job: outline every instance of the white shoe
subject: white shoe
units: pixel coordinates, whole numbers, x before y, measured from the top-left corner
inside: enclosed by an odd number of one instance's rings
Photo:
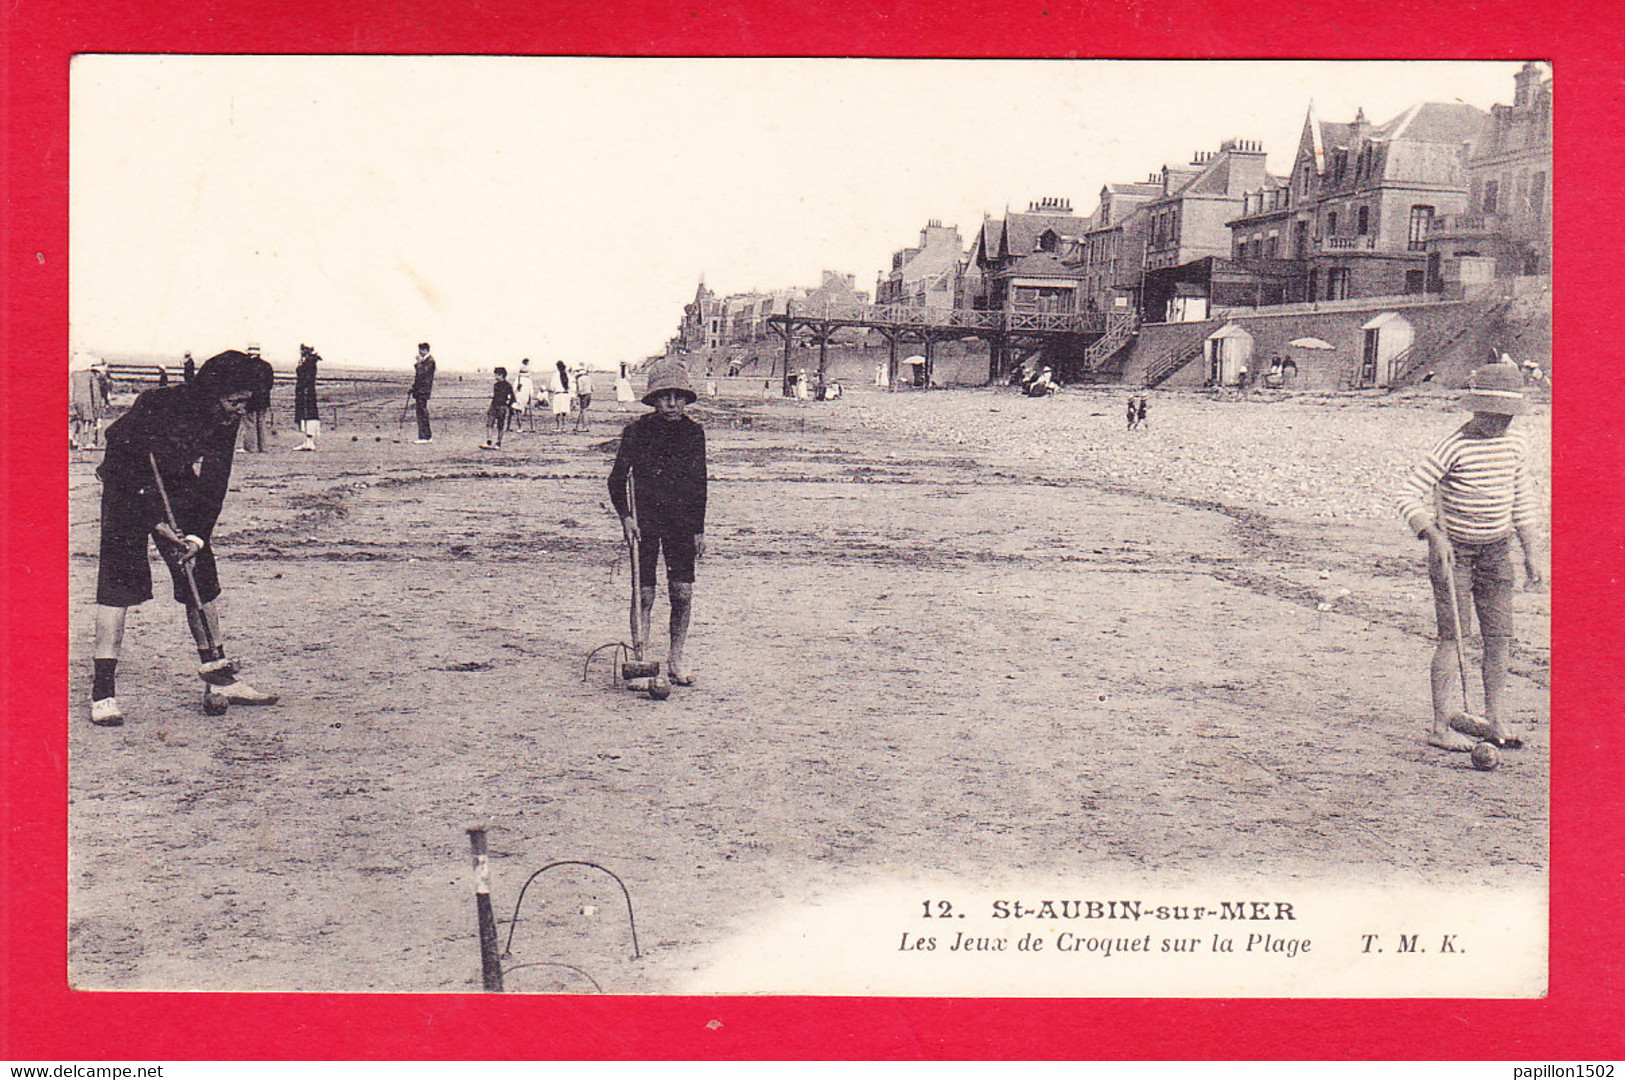
[[[214,686],[222,686],[232,683],[239,668],[236,661],[222,658],[201,665],[198,670],[198,674],[203,681]]]
[[[261,691],[240,679],[231,682],[214,686],[214,691],[224,696],[230,704],[241,705],[274,705],[279,699],[279,695]]]
[[[117,701],[116,696],[92,701],[90,718],[93,725],[110,727],[121,726],[124,722],[124,717]]]

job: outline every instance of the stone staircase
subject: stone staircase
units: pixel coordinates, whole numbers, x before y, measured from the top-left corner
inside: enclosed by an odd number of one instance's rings
[[[1459,318],[1414,341],[1411,345],[1394,357],[1390,387],[1396,387],[1410,384],[1425,366],[1439,362],[1469,334],[1504,315],[1512,303],[1511,299],[1502,299],[1486,308],[1469,307]]]
[[[1202,355],[1204,338],[1199,337],[1192,341],[1186,341],[1165,351],[1147,365],[1142,374],[1142,386],[1147,389],[1155,388],[1198,357]]]
[[[1088,374],[1101,373],[1106,362],[1114,356],[1120,356],[1124,348],[1138,333],[1139,326],[1137,318],[1131,314],[1110,314],[1107,318],[1107,329],[1105,334],[1090,345],[1083,354],[1082,371]]]

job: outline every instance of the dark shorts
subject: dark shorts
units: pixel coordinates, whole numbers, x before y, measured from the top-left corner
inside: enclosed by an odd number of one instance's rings
[[[585,394],[581,395],[577,395],[576,401],[580,410],[585,411],[589,408],[592,398],[592,394]]]
[[[693,583],[695,579],[696,547],[693,533],[679,534],[658,533],[645,530],[641,532],[639,541],[640,585],[649,588],[656,586],[656,557],[663,549],[666,563],[668,585],[678,583]]]
[[[509,418],[511,410],[507,407],[501,407],[493,405],[488,410],[488,422],[494,424],[501,424],[506,422]]]
[[[153,516],[150,503],[139,493],[132,493],[120,485],[109,483],[103,487],[97,591],[97,603],[104,606],[127,607],[138,605],[153,598],[152,574],[148,558],[148,539],[159,518]],[[193,572],[201,599],[205,604],[219,597],[220,589],[212,548],[206,546],[193,562]],[[188,605],[193,602],[183,569],[165,560],[170,570],[175,601]]]
[[[1513,633],[1513,594],[1516,580],[1511,554],[1511,537],[1485,545],[1469,545],[1453,543],[1455,576],[1461,626],[1470,633],[1472,612],[1476,609],[1481,634],[1486,637],[1511,637]],[[1456,640],[1456,624],[1452,619],[1448,585],[1442,573],[1433,573],[1430,567],[1439,640]]]

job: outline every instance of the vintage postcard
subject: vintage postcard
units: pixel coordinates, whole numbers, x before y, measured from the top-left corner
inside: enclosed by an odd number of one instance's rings
[[[73,990],[1079,998],[1542,998],[1548,991],[1553,383],[1576,377],[1552,352],[1553,64],[1538,56],[1478,61],[1058,61],[84,54],[70,65],[69,342],[66,971]]]

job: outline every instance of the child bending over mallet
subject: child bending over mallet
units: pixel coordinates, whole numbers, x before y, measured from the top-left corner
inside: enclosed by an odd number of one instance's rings
[[[697,399],[683,364],[673,361],[660,363],[652,370],[643,402],[656,410],[626,425],[608,482],[611,499],[622,521],[627,543],[639,545],[642,640],[649,641],[649,623],[656,595],[656,555],[664,551],[671,608],[668,671],[673,686],[690,686],[693,681],[683,658],[689,625],[697,560],[705,555],[704,525],[707,495],[706,443],[703,427],[685,415],[686,407]],[[628,477],[632,482],[633,498],[628,499]]]
[[[1527,584],[1536,589],[1545,583],[1537,532],[1537,513],[1524,436],[1510,429],[1511,419],[1525,410],[1521,375],[1514,365],[1493,364],[1474,371],[1461,403],[1474,416],[1442,441],[1412,469],[1399,500],[1399,511],[1413,533],[1426,540],[1438,633],[1431,665],[1432,726],[1427,744],[1447,751],[1468,752],[1479,738],[1513,750],[1523,745],[1506,727],[1505,696],[1513,623],[1514,571],[1509,544],[1515,533],[1522,551]],[[1483,641],[1482,662],[1485,708],[1482,720],[1452,710],[1456,645],[1476,607]],[[1459,608],[1452,610],[1446,560],[1453,568]],[[1433,511],[1436,495],[1440,517]]]
[[[245,412],[267,407],[274,374],[268,361],[230,350],[211,358],[198,370],[194,381],[167,385],[141,394],[127,413],[107,429],[105,458],[96,473],[103,482],[91,715],[93,724],[109,727],[125,722],[114,686],[128,609],[152,598],[152,576],[147,554],[148,537],[153,537],[170,571],[175,599],[185,606],[188,623],[198,648],[199,672],[208,692],[224,696],[229,703],[263,705],[278,699],[236,678],[236,665],[225,657],[215,605],[220,589],[210,537],[228,489],[236,437]],[[186,579],[189,567],[196,587]]]

